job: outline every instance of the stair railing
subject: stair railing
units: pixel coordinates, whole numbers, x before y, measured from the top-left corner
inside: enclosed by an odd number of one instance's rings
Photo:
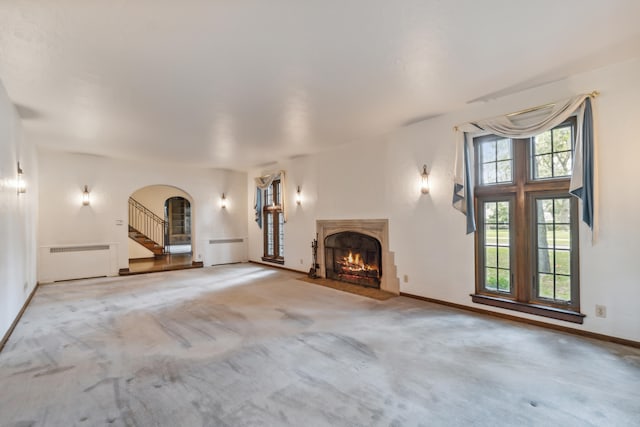
[[[163,252],[166,252],[165,240],[168,233],[168,228],[167,221],[161,218],[146,207],[130,196],[129,201],[129,226],[148,237],[151,240],[163,248]]]

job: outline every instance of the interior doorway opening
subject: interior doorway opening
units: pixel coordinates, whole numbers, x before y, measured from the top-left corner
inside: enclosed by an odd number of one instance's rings
[[[191,231],[191,203],[185,198],[180,196],[177,196],[166,199],[164,207],[165,215],[165,220],[167,224],[165,240],[165,248],[167,253],[174,254],[192,254]]]
[[[129,266],[120,270],[120,275],[148,273],[149,272],[202,267],[204,262],[193,260],[193,248],[196,243],[194,233],[196,220],[193,209],[194,201],[192,197],[182,189],[172,186],[159,184],[143,187],[135,191],[130,195],[128,204],[129,210],[128,244]]]

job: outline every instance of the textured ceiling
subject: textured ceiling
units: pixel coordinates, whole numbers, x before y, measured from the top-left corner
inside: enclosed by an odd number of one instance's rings
[[[26,135],[40,145],[76,152],[205,166],[242,169],[286,157],[319,151],[331,146],[369,139],[416,120],[455,109],[474,99],[489,99],[640,54],[640,0],[558,0],[516,1],[376,0],[326,1],[242,0],[235,1],[157,0],[3,0],[0,4],[0,78],[23,117]]]

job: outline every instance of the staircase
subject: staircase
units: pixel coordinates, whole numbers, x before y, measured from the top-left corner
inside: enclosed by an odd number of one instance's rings
[[[165,243],[167,232],[167,222],[158,216],[146,207],[131,197],[129,199],[129,237],[152,252],[156,258],[167,254]]]
[[[165,249],[163,246],[149,238],[144,234],[129,225],[129,237],[152,252],[153,252],[156,257],[161,256],[165,254]]]

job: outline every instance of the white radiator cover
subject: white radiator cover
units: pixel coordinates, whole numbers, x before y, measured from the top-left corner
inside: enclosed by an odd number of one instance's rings
[[[117,275],[118,271],[117,262],[117,243],[96,243],[95,244],[61,245],[41,246],[39,250],[38,265],[38,282],[45,283],[64,280]]]
[[[206,249],[207,253],[207,260],[211,262],[211,265],[245,262],[247,261],[247,248],[246,237],[239,238],[225,238],[209,239]]]

